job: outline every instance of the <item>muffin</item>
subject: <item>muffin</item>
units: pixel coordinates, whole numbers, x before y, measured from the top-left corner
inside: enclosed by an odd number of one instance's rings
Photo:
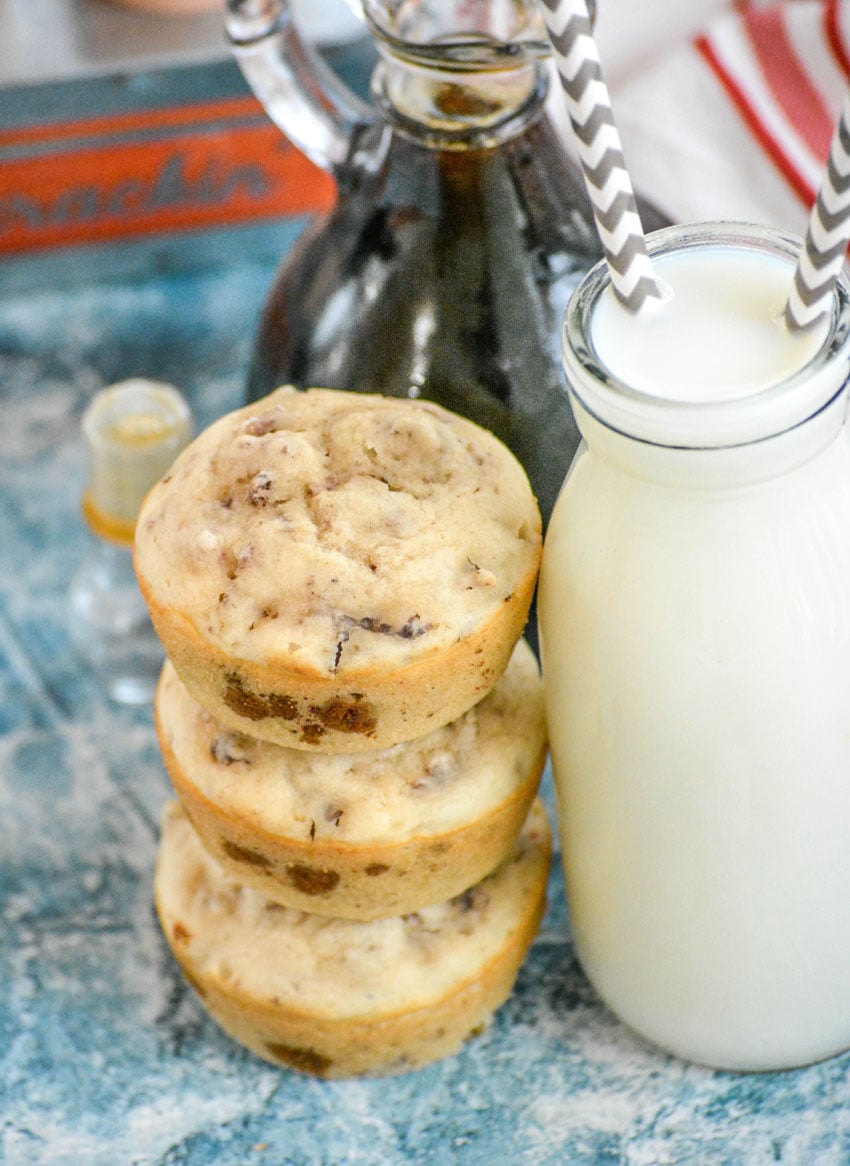
[[[418,737],[461,716],[496,684],[526,623],[541,552],[541,517],[524,471],[508,449],[486,430],[431,403],[315,388],[301,393],[285,386],[260,402],[226,415],[197,437],[146,499],[137,525],[135,559],[138,578],[158,634],[180,677],[195,699],[232,730],[302,750],[349,752],[379,749]]]
[[[369,753],[316,754],[259,741],[227,729],[193,700],[169,663],[164,668],[154,705],[162,753],[174,786],[203,843],[233,877],[285,905],[325,915],[361,920],[401,914],[449,899],[480,880],[500,863],[517,837],[539,784],[547,750],[541,683],[534,654],[521,640],[500,682],[483,700],[456,720],[416,740]]]
[[[214,1019],[234,1038],[268,1061],[326,1078],[406,1072],[456,1052],[470,1035],[481,1029],[507,997],[542,918],[551,853],[551,835],[542,805],[537,801],[510,855],[492,875],[451,901],[407,915],[368,922],[331,919],[283,907],[231,879],[204,848],[177,802],[167,807],[155,879],[156,903],[164,933],[185,975]]]

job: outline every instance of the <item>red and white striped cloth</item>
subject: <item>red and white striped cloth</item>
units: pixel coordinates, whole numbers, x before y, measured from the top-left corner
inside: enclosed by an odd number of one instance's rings
[[[634,187],[676,222],[726,218],[754,221],[802,233],[819,185],[834,126],[850,76],[850,0],[786,0],[782,3],[737,3],[702,34],[623,86],[615,96],[615,113]]]

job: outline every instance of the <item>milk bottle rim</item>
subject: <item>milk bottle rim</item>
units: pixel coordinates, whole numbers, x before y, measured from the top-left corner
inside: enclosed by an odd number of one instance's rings
[[[627,383],[605,366],[594,345],[591,328],[595,306],[611,280],[606,262],[599,262],[580,283],[567,305],[562,332],[564,364],[568,390],[580,423],[582,411],[618,434],[655,445],[689,449],[727,448],[764,440],[795,428],[825,408],[846,387],[850,357],[850,287],[844,274],[838,279],[832,299],[832,315],[823,343],[799,369],[789,376],[762,389],[737,398],[693,401],[650,394]],[[721,221],[667,227],[646,236],[650,256],[662,256],[706,247],[748,249],[788,259],[790,281],[803,241],[793,234],[755,224]]]

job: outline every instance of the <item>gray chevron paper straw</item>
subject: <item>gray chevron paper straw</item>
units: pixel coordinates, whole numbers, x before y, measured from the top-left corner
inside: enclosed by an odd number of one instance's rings
[[[850,238],[850,92],[847,92],[832,140],[829,155],[818,195],[810,215],[804,244],[796,267],[792,289],[785,308],[785,324],[792,331],[801,331],[811,326],[830,310],[832,293],[845,259]]]
[[[577,139],[577,149],[615,294],[629,312],[638,313],[650,300],[660,298],[659,286],[652,268],[630,178],[626,170],[620,139],[614,121],[610,97],[604,81],[586,0],[542,0],[542,7],[572,126]]]

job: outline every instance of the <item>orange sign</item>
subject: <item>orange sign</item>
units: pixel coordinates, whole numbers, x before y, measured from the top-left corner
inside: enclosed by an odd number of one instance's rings
[[[0,254],[77,243],[87,243],[190,228],[215,226],[327,210],[337,194],[334,180],[292,146],[251,96],[208,103],[0,132]]]

